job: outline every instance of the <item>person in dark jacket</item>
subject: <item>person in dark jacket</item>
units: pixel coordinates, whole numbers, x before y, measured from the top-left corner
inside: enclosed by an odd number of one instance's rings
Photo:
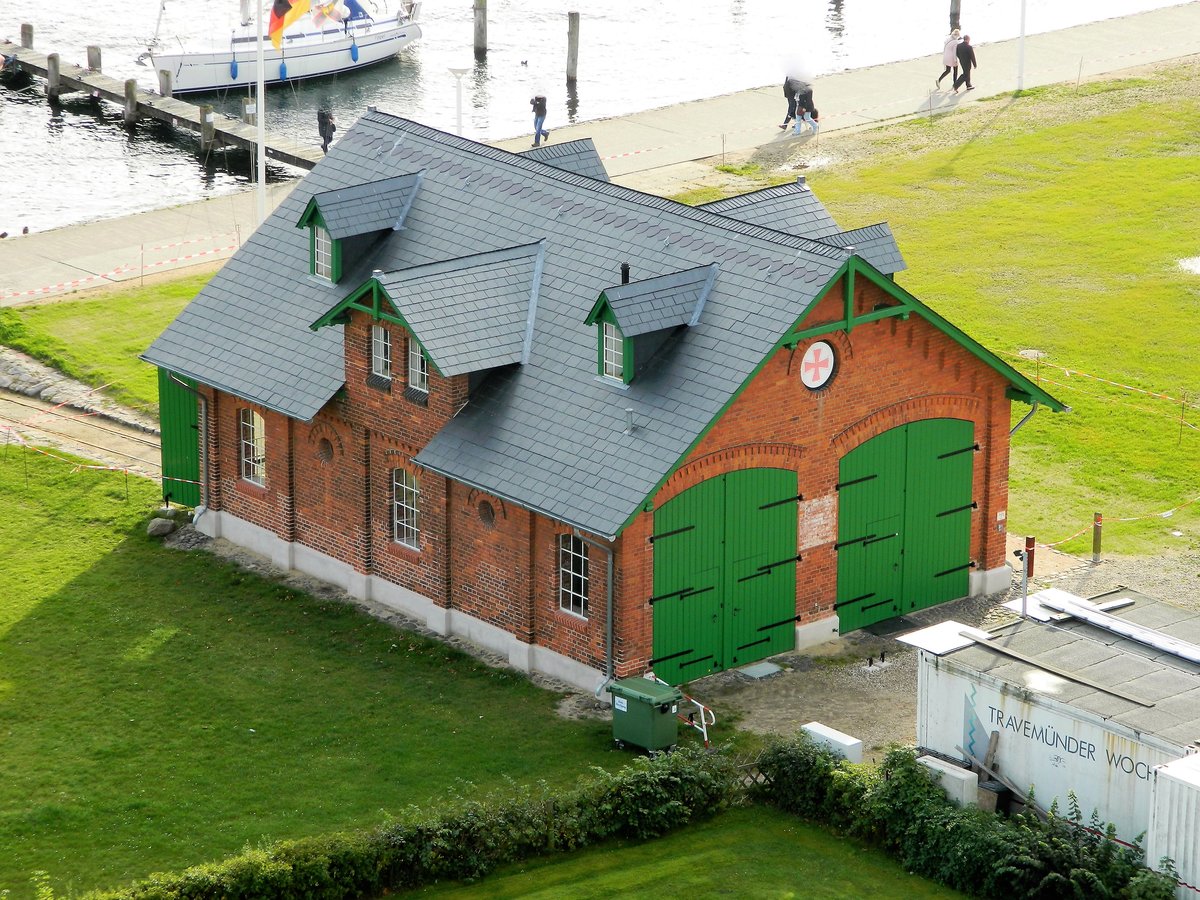
[[[534,140],[533,147],[539,147],[543,137],[548,139],[551,133],[544,129],[544,124],[547,113],[547,101],[545,96],[541,95],[535,95],[530,101],[534,117]]]
[[[967,91],[975,89],[971,83],[971,68],[977,68],[977,64],[974,50],[970,43],[970,35],[963,35],[961,40],[956,49],[956,54],[962,70],[960,75],[954,80],[954,92],[957,93],[960,86],[965,85]]]
[[[799,78],[792,76],[787,76],[784,81],[783,90],[784,95],[787,99],[787,110],[784,121],[780,126],[781,130],[786,130],[795,117],[796,113],[797,96],[803,89],[805,85]]]
[[[319,109],[317,113],[318,126],[319,134],[322,140],[322,150],[327,153],[329,146],[332,141],[336,127],[333,116],[332,111]]]

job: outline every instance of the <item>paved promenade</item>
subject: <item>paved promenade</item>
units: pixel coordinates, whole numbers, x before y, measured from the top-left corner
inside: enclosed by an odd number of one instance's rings
[[[0,306],[27,303],[109,283],[128,282],[159,273],[224,260],[256,226],[256,196],[253,190],[221,198],[0,241]],[[620,117],[551,129],[553,142],[591,136],[615,181],[646,190],[653,182],[655,170],[728,152],[743,151],[794,138],[778,129],[785,105],[777,83],[761,88]],[[979,68],[974,74],[974,92],[934,91],[934,77],[941,71],[940,52],[916,59],[823,76],[815,82],[815,98],[821,113],[821,140],[836,139],[836,133],[892,120],[947,112],[983,97],[1013,92],[1017,87],[1019,50],[1017,39],[994,44],[976,43]],[[1200,54],[1200,1],[1177,6],[1025,38],[1023,87],[1081,80]],[[270,187],[267,206],[273,209],[292,187],[292,183]],[[523,137],[494,143],[510,151],[528,148],[530,139]]]

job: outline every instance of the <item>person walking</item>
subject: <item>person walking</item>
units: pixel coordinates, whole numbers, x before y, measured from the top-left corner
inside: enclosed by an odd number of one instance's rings
[[[954,94],[958,92],[959,87],[965,84],[967,92],[975,88],[971,83],[971,69],[977,67],[976,57],[968,35],[963,35],[962,40],[956,49],[956,53],[962,72],[954,81]]]
[[[939,90],[942,80],[953,71],[952,84],[959,76],[959,63],[956,51],[960,40],[960,30],[956,28],[947,37],[944,42],[943,57],[944,69],[935,82]]]
[[[548,139],[551,133],[543,128],[547,113],[547,101],[545,96],[540,94],[534,96],[530,101],[534,117],[534,140],[533,147],[539,147],[543,137]]]
[[[798,78],[790,75],[785,78],[782,91],[787,99],[787,109],[784,121],[780,126],[780,130],[786,130],[796,115],[797,96],[806,84]]]
[[[819,129],[819,113],[814,104],[812,86],[805,83],[796,96],[796,120],[794,130],[795,135],[801,134],[802,126],[806,124],[810,127],[811,134],[815,136]]]
[[[323,152],[327,153],[336,128],[332,111],[328,110],[319,109],[317,113],[318,129],[322,142],[322,146]]]

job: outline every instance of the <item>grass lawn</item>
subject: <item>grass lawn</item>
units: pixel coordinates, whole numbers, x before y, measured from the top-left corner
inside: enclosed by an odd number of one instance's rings
[[[616,766],[628,757],[611,750],[611,725],[570,722],[554,713],[556,697],[513,673],[492,669],[439,643],[403,634],[345,605],[313,599],[226,565],[207,554],[170,551],[144,536],[145,513],[154,507],[158,490],[152,482],[129,479],[113,473],[77,471],[63,462],[12,446],[0,449],[0,674],[0,888],[31,897],[30,872],[45,869],[56,892],[76,892],[221,857],[263,841],[376,824],[401,807],[470,787],[501,788],[508,779],[568,784],[588,765]]]
[[[595,849],[533,860],[508,867],[473,885],[445,884],[415,892],[411,895],[498,900],[505,898],[561,898],[606,900],[613,897],[698,897],[811,898],[817,900],[876,898],[955,898],[963,895],[909,874],[889,857],[767,807],[733,809],[711,820],[647,843],[618,842]]]

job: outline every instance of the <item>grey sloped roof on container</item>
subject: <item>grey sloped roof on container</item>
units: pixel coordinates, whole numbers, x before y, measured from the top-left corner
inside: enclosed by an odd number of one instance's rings
[[[535,310],[541,259],[539,243],[417,266],[375,276],[399,314],[406,321],[437,368],[444,376],[454,376],[523,361],[527,335]]]
[[[402,227],[404,218],[419,188],[421,177],[420,173],[412,173],[313,194],[312,201],[319,210],[327,230],[332,238],[339,239],[386,229],[398,230]]]
[[[342,138],[143,355],[148,361],[300,420],[310,421],[344,383],[343,327],[308,328],[377,270],[389,272],[542,241],[544,259],[525,363],[493,369],[473,391],[469,402],[416,457],[418,464],[595,534],[615,535],[795,323],[821,295],[847,259],[846,251],[576,174],[380,112],[367,112]],[[596,330],[584,322],[601,291],[615,281],[623,262],[652,277],[718,263],[721,269],[698,324],[671,336],[656,353],[656,365],[626,386],[596,376]],[[309,236],[294,224],[313,195],[371,181],[424,173],[401,232],[386,232],[363,259],[344,261],[348,269],[338,286],[309,274]],[[625,434],[625,408],[634,409],[635,429]]]
[[[522,151],[519,155],[546,163],[560,169],[607,182],[610,180],[591,138],[584,138],[552,145],[548,144]]]
[[[801,178],[794,182],[769,187],[757,191],[704,204],[700,208],[797,236],[812,238],[837,247],[853,247],[857,254],[886,275],[905,270],[906,265],[888,225],[881,223],[844,232]]]
[[[602,295],[612,311],[623,334],[628,337],[659,331],[698,321],[700,311],[714,283],[719,267],[715,264],[680,272],[674,272],[652,278],[606,288]]]

